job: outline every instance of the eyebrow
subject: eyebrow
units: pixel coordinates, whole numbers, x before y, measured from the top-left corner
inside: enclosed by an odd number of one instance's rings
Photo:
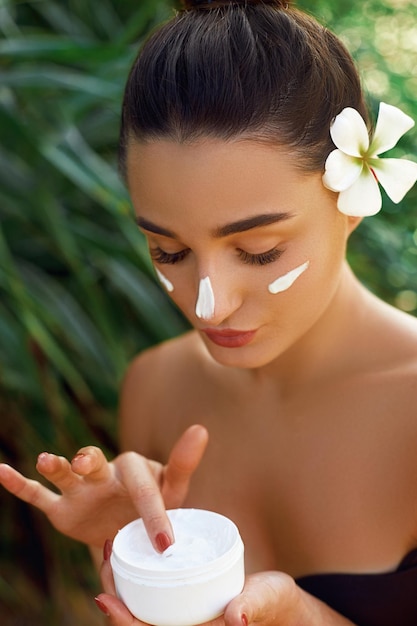
[[[176,236],[173,232],[139,216],[135,218],[137,225],[143,229],[156,234],[172,238],[176,238]]]
[[[232,234],[243,232],[264,226],[269,225],[292,218],[292,214],[288,212],[279,212],[281,213],[267,214],[262,214],[227,224],[216,229],[213,234],[215,238],[225,237]]]
[[[248,231],[253,229],[287,220],[294,216],[289,212],[281,212],[279,213],[272,213],[262,214],[229,223],[215,229],[212,234],[214,238],[222,238],[234,234]],[[136,223],[143,229],[156,234],[171,238],[177,238],[174,232],[158,225],[139,216],[136,219]]]

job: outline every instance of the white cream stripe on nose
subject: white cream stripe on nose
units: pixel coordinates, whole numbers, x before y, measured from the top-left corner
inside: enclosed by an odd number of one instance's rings
[[[297,279],[309,266],[309,260],[303,264],[295,268],[277,279],[268,286],[269,293],[276,294],[286,290],[292,286],[292,285]]]
[[[215,306],[215,302],[214,293],[211,284],[209,276],[208,276],[200,280],[199,289],[195,312],[197,317],[200,319],[209,320],[214,316]]]

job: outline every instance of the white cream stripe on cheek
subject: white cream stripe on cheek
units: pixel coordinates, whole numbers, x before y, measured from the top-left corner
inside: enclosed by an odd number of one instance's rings
[[[215,307],[215,303],[214,294],[211,284],[209,276],[208,276],[200,280],[199,289],[195,312],[197,317],[201,319],[208,320],[212,318],[214,314]]]
[[[277,279],[268,286],[269,293],[276,294],[282,292],[286,290],[291,287],[296,280],[309,266],[309,260],[301,265],[295,268]]]
[[[161,283],[166,289],[168,292],[172,292],[174,289],[174,287],[172,283],[156,268],[155,269],[156,273]]]

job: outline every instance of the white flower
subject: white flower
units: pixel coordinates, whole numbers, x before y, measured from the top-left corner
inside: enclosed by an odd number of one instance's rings
[[[376,127],[371,143],[365,123],[358,111],[349,107],[344,109],[333,121],[330,131],[332,139],[337,148],[330,153],[326,161],[323,183],[328,189],[339,193],[337,207],[342,213],[352,216],[368,216],[376,214],[382,207],[382,199],[378,184],[379,182],[393,202],[399,203],[417,180],[417,163],[404,159],[385,158],[381,160],[378,155],[394,147],[401,136],[415,125],[413,119],[395,107],[381,102]]]

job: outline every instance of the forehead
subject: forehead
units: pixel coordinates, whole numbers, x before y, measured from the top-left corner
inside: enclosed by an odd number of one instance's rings
[[[298,168],[296,154],[280,147],[266,145],[253,141],[227,141],[206,139],[190,144],[161,140],[144,143],[131,143],[127,155],[127,183],[137,214],[154,220],[160,215],[163,220],[175,216],[185,218],[196,213],[201,217],[216,216],[221,212],[222,220],[235,219],[258,212],[295,211],[310,203],[312,195],[325,194],[321,179],[321,173],[304,173]]]

